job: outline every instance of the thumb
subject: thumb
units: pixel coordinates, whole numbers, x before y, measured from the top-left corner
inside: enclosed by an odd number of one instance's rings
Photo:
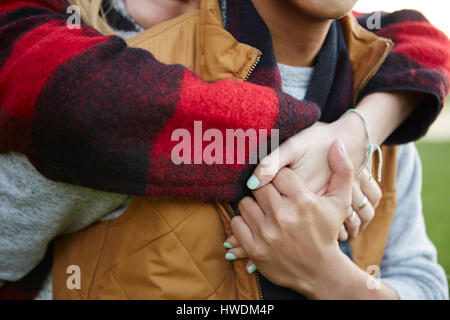
[[[330,148],[328,155],[328,161],[332,174],[327,191],[327,196],[335,197],[342,201],[346,206],[351,204],[351,198],[353,174],[353,165],[348,155],[343,141],[339,139],[334,142]]]
[[[272,181],[278,173],[280,169],[291,164],[296,160],[297,156],[297,152],[290,145],[289,140],[288,140],[267,156],[259,163],[254,171],[252,176],[248,179],[247,183],[247,187],[252,190],[260,188],[266,185]]]

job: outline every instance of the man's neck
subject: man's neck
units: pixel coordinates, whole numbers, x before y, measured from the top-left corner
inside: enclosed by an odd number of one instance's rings
[[[324,42],[332,21],[333,20],[321,20],[310,17],[305,13],[301,12],[298,8],[292,6],[288,1],[260,0],[251,0],[260,15],[268,27],[271,34],[276,58],[279,63],[295,66],[312,66]]]

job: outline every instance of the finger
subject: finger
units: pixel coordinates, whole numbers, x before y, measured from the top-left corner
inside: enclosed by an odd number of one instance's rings
[[[226,239],[223,244],[223,245],[226,249],[237,248],[235,247],[240,247],[240,244],[236,237],[233,235],[232,235]]]
[[[361,221],[357,213],[353,210],[350,211],[352,212],[349,216],[345,221],[345,225],[347,233],[349,238],[355,238],[359,234],[361,223]]]
[[[238,207],[239,211],[245,222],[249,226],[253,233],[256,238],[260,233],[260,226],[262,225],[264,218],[264,213],[259,205],[253,198],[249,197],[245,197],[239,202]],[[275,195],[275,197],[279,197],[279,195]],[[265,190],[260,190],[263,192]],[[265,189],[266,187],[262,188]]]
[[[276,175],[280,169],[291,164],[302,157],[302,151],[298,147],[294,149],[289,139],[280,146],[270,154],[263,159],[257,166],[252,175],[247,182],[247,187],[252,190],[255,190],[262,187],[266,185],[273,180]]]
[[[296,172],[286,167],[281,169],[274,179],[273,184],[279,193],[287,197],[310,196],[315,196],[308,188],[306,184]]]
[[[243,259],[248,258],[248,254],[247,253],[243,247],[237,247],[231,249],[226,252],[225,257],[226,260],[233,261],[239,259]]]
[[[241,216],[235,216],[231,221],[231,228],[234,235],[235,235],[239,242],[246,252],[251,252],[251,249],[253,249],[255,244],[255,239],[251,229],[249,227]]]
[[[263,214],[273,213],[273,212],[278,206],[282,200],[281,196],[279,192],[271,182],[265,186],[259,189],[252,192],[256,200],[259,207]]]
[[[338,240],[341,242],[343,242],[347,240],[348,238],[348,234],[344,225],[341,225],[341,228],[338,236]]]
[[[379,204],[382,197],[382,193],[381,189],[379,185],[376,181],[376,179],[370,179],[369,181],[369,175],[367,170],[363,170],[363,171],[358,179],[359,181],[361,192],[365,195],[366,195],[371,204],[372,204],[373,208],[377,208]]]
[[[346,207],[350,206],[351,202],[351,198],[353,174],[353,167],[342,140],[339,139],[333,143],[329,151],[328,158],[329,165],[332,173],[327,191],[327,196],[333,197]]]
[[[375,215],[375,210],[371,204],[369,202],[364,209],[356,211],[359,217],[361,220],[361,224],[360,229],[363,230],[368,226],[373,219]]]
[[[366,197],[358,186],[353,189],[352,196],[352,206],[356,212],[360,220],[360,230],[364,230],[374,217],[375,213],[375,209],[369,201],[368,198],[366,201]],[[364,208],[360,209],[358,208],[365,203]]]
[[[250,274],[254,273],[257,269],[256,266],[253,261],[249,260],[249,261],[246,266],[246,269],[249,274]]]

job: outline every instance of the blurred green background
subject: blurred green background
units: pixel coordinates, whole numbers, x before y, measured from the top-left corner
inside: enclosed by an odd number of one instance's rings
[[[449,100],[446,107],[436,123],[434,124],[426,138],[420,141],[416,144],[422,160],[423,170],[423,186],[422,195],[424,216],[428,235],[438,250],[438,258],[439,262],[446,271],[448,281],[450,276],[450,105]]]

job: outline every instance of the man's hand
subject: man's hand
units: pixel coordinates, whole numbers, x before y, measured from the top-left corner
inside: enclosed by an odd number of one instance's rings
[[[350,210],[347,218],[341,229],[339,236],[339,241],[345,241],[349,238],[356,238],[360,231],[365,229],[375,216],[375,211],[382,197],[382,191],[375,179],[369,179],[368,169],[364,169],[361,174],[354,178],[352,184],[352,206],[355,210]],[[362,208],[358,209],[362,204]]]
[[[273,181],[265,186],[253,192],[256,201],[248,196],[239,203],[239,209],[242,215],[234,218],[231,223],[232,230],[238,241],[261,272],[270,280],[278,285],[291,288],[311,297],[315,296],[315,289],[320,279],[325,279],[324,275],[329,274],[333,267],[333,260],[342,259],[343,254],[338,247],[337,240],[341,225],[347,217],[351,204],[352,180],[352,165],[342,141],[336,141],[329,150],[328,160],[332,173],[325,195],[319,197],[310,191],[302,179],[293,170],[286,168],[281,169]]]

